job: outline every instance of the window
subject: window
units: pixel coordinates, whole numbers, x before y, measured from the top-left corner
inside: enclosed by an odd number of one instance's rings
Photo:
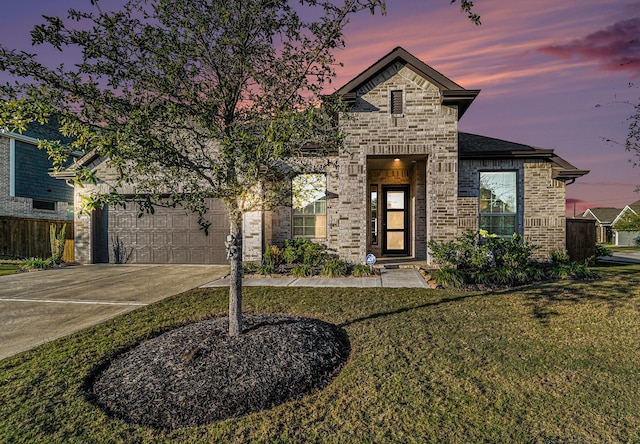
[[[50,201],[37,200],[33,200],[32,205],[33,209],[42,210],[55,211],[56,209],[56,202]]]
[[[370,225],[371,245],[377,245],[378,241],[378,185],[370,185]]]
[[[300,238],[326,238],[326,177],[322,174],[303,174],[294,178],[292,182],[293,229],[293,237]]]
[[[480,229],[486,230],[491,234],[495,234],[501,237],[511,237],[517,230],[516,222],[517,218],[517,184],[515,171],[508,172],[480,172],[480,218],[479,225]]]
[[[390,104],[391,114],[394,115],[399,115],[403,114],[403,90],[391,90]]]

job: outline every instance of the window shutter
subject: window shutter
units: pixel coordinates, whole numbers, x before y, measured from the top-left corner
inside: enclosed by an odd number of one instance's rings
[[[391,114],[397,115],[398,114],[403,114],[403,90],[392,90],[391,93]]]

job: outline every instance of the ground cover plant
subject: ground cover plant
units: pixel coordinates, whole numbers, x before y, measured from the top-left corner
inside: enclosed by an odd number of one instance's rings
[[[350,338],[351,354],[340,374],[323,390],[269,409],[207,425],[169,430],[134,425],[109,415],[86,399],[86,385],[92,374],[122,352],[170,329],[225,315],[228,301],[225,289],[202,289],[190,291],[113,319],[102,324],[0,361],[0,435],[5,442],[420,442],[640,442],[640,322],[640,265],[597,267],[602,279],[585,282],[561,280],[496,292],[464,292],[422,289],[247,288],[245,301],[248,313],[282,313],[319,319],[341,326]]]

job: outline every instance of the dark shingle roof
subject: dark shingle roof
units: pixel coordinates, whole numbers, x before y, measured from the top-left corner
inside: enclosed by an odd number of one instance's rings
[[[588,211],[590,211],[600,223],[608,224],[612,223],[622,210],[622,209],[610,207],[603,207],[599,208],[589,208]]]
[[[565,180],[574,179],[582,176],[588,173],[588,170],[580,170],[559,156],[554,153],[553,149],[544,149],[509,141],[467,133],[459,132],[458,136],[459,148],[459,155],[461,159],[497,159],[520,158],[529,158],[544,159],[552,163],[553,175],[554,179]]]

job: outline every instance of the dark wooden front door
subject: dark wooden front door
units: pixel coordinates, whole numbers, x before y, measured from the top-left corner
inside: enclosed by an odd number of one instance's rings
[[[409,186],[395,186],[383,186],[382,219],[382,251],[383,255],[409,255],[410,215],[409,206]]]

